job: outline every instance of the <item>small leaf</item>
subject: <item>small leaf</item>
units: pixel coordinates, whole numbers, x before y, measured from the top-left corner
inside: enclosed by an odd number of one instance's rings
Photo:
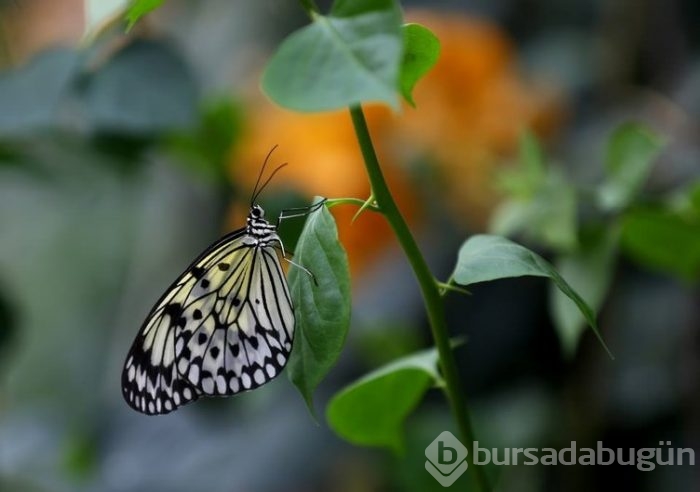
[[[497,183],[499,188],[503,190],[512,197],[523,199],[530,199],[545,184],[545,180],[547,176],[547,169],[541,148],[539,142],[534,134],[527,129],[520,134],[518,160],[517,166],[505,169],[499,172]]]
[[[585,298],[591,308],[597,311],[601,306],[609,289],[613,274],[619,236],[618,228],[613,227],[585,232],[580,249],[574,252],[560,256],[555,263],[557,269],[560,273],[581,296]],[[569,357],[573,356],[585,326],[586,321],[576,307],[563,292],[552,285],[549,298],[550,302],[550,311],[559,337],[563,352]]]
[[[313,392],[335,363],[343,347],[349,326],[351,301],[349,269],[346,253],[339,241],[334,219],[324,205],[317,211],[309,215],[296,247],[294,262],[304,266],[314,275],[313,279],[305,272],[298,268],[292,267],[289,274],[289,285],[295,308],[296,327],[295,342],[288,366],[290,379],[296,385],[313,414]]]
[[[500,204],[492,216],[490,227],[490,231],[498,235],[524,234],[527,238],[555,249],[568,251],[574,249],[577,243],[577,198],[575,189],[567,182],[565,178],[557,169],[553,168],[540,182],[536,189],[523,182],[522,189],[529,188],[530,192],[516,195]]]
[[[127,26],[126,28],[127,32],[133,28],[133,27],[142,17],[161,6],[164,0],[134,0],[127,11],[125,18],[127,22]]]
[[[487,235],[477,235],[468,239],[460,249],[457,263],[453,276],[454,280],[458,283],[466,286],[474,283],[499,279],[526,276],[536,276],[550,278],[555,284],[570,300],[574,302],[611,358],[614,358],[599,333],[594,312],[549,263],[538,255],[524,247],[502,237]]]
[[[665,145],[665,140],[644,127],[634,123],[628,123],[619,127],[610,138],[608,145],[606,160],[606,171],[607,177],[599,191],[599,204],[605,210],[618,210],[629,204],[645,183],[650,173],[653,162]]]
[[[530,130],[526,130],[521,133],[519,141],[519,161],[531,190],[536,190],[542,184],[546,177],[546,168],[543,153],[539,142],[536,136]]]
[[[262,78],[262,86],[265,93],[280,106],[299,111],[320,111],[336,109],[364,102],[379,101],[398,108],[397,91],[403,40],[401,30],[401,13],[396,0],[337,0],[328,15],[313,14],[312,24],[292,33],[281,45],[268,64]]]
[[[418,81],[434,66],[438,59],[440,51],[440,44],[438,39],[430,30],[423,26],[418,24],[407,24],[403,26],[404,44],[404,51],[403,58],[400,70],[400,86],[402,95],[411,105],[415,107],[415,103],[412,96],[413,89]]]
[[[341,437],[354,444],[370,446],[387,447],[397,452],[401,451],[403,443],[402,426],[405,419],[421,400],[424,394],[430,386],[443,384],[437,368],[438,354],[436,349],[430,349],[404,357],[386,365],[366,375],[339,392],[331,399],[326,412],[329,425]]]
[[[546,166],[541,147],[535,135],[529,131],[523,131],[520,136],[518,166],[500,172],[498,178],[498,186],[505,191],[508,198],[501,203],[492,216],[489,230],[495,234],[507,236],[523,233],[528,239],[558,250],[573,250],[577,243],[577,198],[575,190],[558,167]]]
[[[645,266],[670,273],[686,280],[697,280],[700,276],[700,215],[678,214],[664,209],[652,208],[631,210],[623,217],[622,228],[622,244],[625,251],[634,259]]]

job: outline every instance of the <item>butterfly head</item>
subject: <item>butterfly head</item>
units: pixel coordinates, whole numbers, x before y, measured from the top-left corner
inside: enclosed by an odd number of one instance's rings
[[[264,219],[264,214],[265,214],[264,210],[261,206],[257,204],[253,204],[251,208],[249,213],[249,217],[252,219]]]
[[[264,242],[272,238],[272,239],[276,238],[275,232],[276,228],[275,225],[269,223],[264,217],[265,213],[263,208],[257,204],[253,204],[250,209],[247,219],[247,225],[246,230],[247,234],[255,238]]]

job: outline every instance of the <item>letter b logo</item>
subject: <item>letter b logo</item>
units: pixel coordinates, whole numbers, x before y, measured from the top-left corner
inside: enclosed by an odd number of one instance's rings
[[[455,448],[448,446],[442,441],[438,441],[438,455],[437,460],[440,465],[449,465],[454,464],[457,458],[457,452]]]
[[[447,431],[445,431],[438,436],[426,449],[425,453],[427,460],[425,463],[425,468],[443,487],[447,487],[451,485],[466,471],[468,466],[465,460],[468,451],[454,435]]]

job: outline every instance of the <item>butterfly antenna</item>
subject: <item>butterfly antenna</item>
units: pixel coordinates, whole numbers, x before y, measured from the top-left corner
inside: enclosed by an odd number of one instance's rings
[[[252,198],[251,203],[251,204],[255,202],[260,193],[261,193],[274,177],[277,173],[277,172],[288,165],[289,164],[285,162],[276,168],[260,187],[255,193]]]
[[[267,164],[272,154],[278,146],[276,143],[270,150],[265,158],[257,179],[255,186],[251,195],[251,208],[253,204],[259,193],[258,188],[261,179],[264,173]],[[261,188],[260,192],[263,189]]]

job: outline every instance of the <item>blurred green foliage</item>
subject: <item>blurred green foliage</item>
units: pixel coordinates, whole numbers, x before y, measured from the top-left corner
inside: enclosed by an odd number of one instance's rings
[[[518,166],[501,174],[498,181],[507,198],[493,216],[491,227],[494,232],[509,235],[522,235],[530,241],[553,252],[555,265],[565,279],[578,291],[594,311],[602,307],[613,279],[619,251],[648,268],[659,270],[686,280],[697,280],[700,276],[700,225],[694,205],[695,187],[672,195],[680,206],[670,207],[668,198],[657,198],[658,205],[651,205],[643,192],[654,163],[666,144],[666,140],[639,123],[624,123],[612,132],[607,143],[603,178],[593,190],[582,189],[557,166],[545,166],[542,150],[533,134],[526,132],[522,134]],[[561,289],[552,289],[550,293],[550,309],[564,353],[569,357],[574,356],[585,322],[580,312],[572,307]]]
[[[625,252],[637,262],[652,269],[672,274],[688,281],[696,281],[700,276],[700,209],[694,214],[683,214],[663,206],[655,207],[637,207],[624,215],[622,222],[622,245]]]
[[[205,177],[217,183],[226,183],[230,182],[231,155],[235,152],[239,137],[243,128],[244,115],[242,107],[233,100],[222,98],[205,102],[199,112],[199,119],[195,127],[188,131],[173,131],[164,140],[165,147],[179,157],[179,161]]]
[[[565,251],[575,249],[577,245],[577,197],[574,187],[555,166],[546,166],[540,145],[533,134],[526,131],[520,137],[520,166],[504,171],[498,176],[498,185],[508,197],[494,213],[491,224],[491,229],[495,234],[504,235],[523,234],[526,239],[540,241],[546,246]]]

